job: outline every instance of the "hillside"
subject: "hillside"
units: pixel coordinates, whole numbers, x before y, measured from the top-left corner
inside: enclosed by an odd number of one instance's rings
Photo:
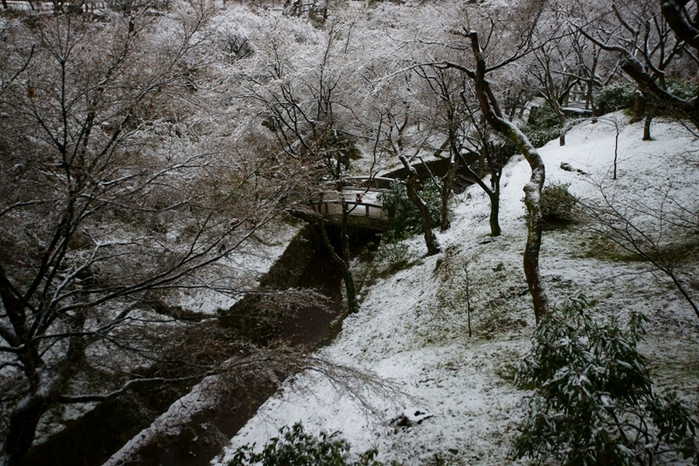
[[[501,211],[502,237],[489,237],[487,196],[475,185],[454,200],[452,228],[438,237],[446,252],[427,258],[421,236],[407,239],[372,267],[385,273],[389,262],[407,259],[407,266],[393,274],[386,273],[363,291],[360,312],[345,319],[342,332],[332,345],[319,351],[319,356],[378,377],[386,383],[378,392],[375,384],[344,386],[320,374],[304,373],[286,382],[281,390],[265,404],[233,440],[226,454],[213,464],[224,464],[235,447],[248,443],[264,444],[282,426],[301,421],[309,432],[328,431],[347,439],[358,452],[377,445],[380,460],[397,460],[402,464],[448,464],[510,465],[507,455],[527,392],[513,386],[513,368],[528,349],[535,322],[520,262],[526,236],[522,187],[529,177],[528,164],[516,155],[505,168]],[[569,296],[586,295],[596,319],[617,315],[623,320],[631,310],[640,311],[650,319],[642,352],[648,359],[659,392],[676,390],[695,414],[699,413],[699,320],[669,280],[646,263],[621,252],[593,232],[589,223],[579,223],[545,232],[540,266],[551,300],[562,305]],[[570,192],[586,202],[601,198],[600,186],[618,206],[673,204],[689,208],[698,206],[699,142],[681,126],[661,120],[654,124],[654,141],[641,142],[642,123],[629,125],[626,116],[618,112],[608,117],[620,121],[618,179],[611,180],[616,131],[610,120],[580,124],[571,131],[563,148],[554,140],[540,150],[547,167],[547,183],[570,183]],[[638,215],[633,219],[668,245],[681,240],[678,265],[688,272],[693,293],[697,288],[696,238],[673,238],[651,217]],[[472,338],[468,336],[466,308],[466,265],[471,306]],[[420,423],[401,427],[395,422],[405,411],[409,416],[418,412]],[[560,169],[564,162],[581,172]]]
[[[380,464],[512,464],[511,447],[521,420],[543,413],[542,445],[595,457],[593,463],[618,464],[632,455],[639,465],[680,460],[650,458],[676,440],[662,436],[699,423],[699,265],[699,132],[699,0],[609,2],[568,0],[393,1],[323,0],[180,0],[40,2],[2,0],[0,7],[0,378],[0,466],[161,465],[197,466],[228,463],[239,445],[263,445],[283,427],[301,421],[307,430],[350,441],[354,452],[379,451]],[[566,321],[537,328],[548,302],[559,309],[576,302],[590,303],[580,314],[601,325],[648,321],[641,347],[660,395],[676,391],[698,421],[692,424],[678,402],[671,416],[651,394],[644,366],[617,354],[635,352],[635,344],[613,336],[594,348],[595,336],[568,337]],[[545,349],[578,348],[579,355],[562,354],[545,380],[516,380],[542,328],[552,337]],[[582,409],[576,429],[559,429],[562,409],[537,409],[536,400],[563,379],[564,391],[596,409],[597,417]],[[418,169],[421,185],[443,184],[443,188],[421,190],[444,229],[436,242],[402,234],[421,228],[411,164]],[[567,220],[546,225],[541,256],[537,201],[554,191],[572,201]],[[398,233],[382,230],[405,213],[415,224]],[[529,144],[542,147],[548,186],[544,189],[539,155],[529,152]],[[500,221],[489,224],[490,200],[499,195]],[[648,436],[642,418],[650,409],[655,417]],[[545,430],[570,433],[569,438],[547,438]],[[540,272],[549,299],[537,293]],[[614,439],[576,450],[601,436]],[[526,239],[527,282],[522,271]],[[527,237],[528,214],[535,226]],[[522,203],[527,180],[527,211]]]

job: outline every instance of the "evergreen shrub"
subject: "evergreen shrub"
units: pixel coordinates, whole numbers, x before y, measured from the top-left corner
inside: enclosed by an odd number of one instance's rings
[[[322,432],[317,436],[305,432],[301,423],[296,423],[290,428],[286,425],[279,430],[279,437],[272,438],[259,453],[254,453],[254,444],[239,447],[229,462],[227,466],[251,466],[255,465],[270,466],[382,466],[382,464],[374,459],[377,454],[377,449],[371,449],[353,458],[350,452],[350,444],[342,439],[337,439],[332,435]]]
[[[538,148],[542,147],[550,141],[554,140],[559,138],[561,134],[561,128],[557,127],[542,129],[536,129],[529,126],[526,126],[521,129],[534,147]]]
[[[609,113],[626,108],[633,107],[636,96],[636,86],[627,82],[619,82],[605,86],[600,89],[595,97],[596,106],[601,114]]]
[[[692,81],[684,80],[677,80],[673,79],[667,81],[667,89],[670,93],[679,98],[688,100],[699,95],[699,87],[696,82]]]
[[[573,209],[578,201],[576,197],[568,191],[570,183],[550,183],[543,188],[541,195],[541,203],[542,217],[545,222],[549,224],[565,224],[574,220]]]
[[[422,218],[419,210],[409,198],[405,184],[399,181],[394,181],[391,185],[389,190],[382,192],[379,196],[383,210],[387,213],[389,220],[389,225],[383,236],[386,241],[399,240],[418,232],[422,231]],[[419,194],[428,207],[431,221],[435,227],[439,224],[441,214],[440,209],[441,204],[440,191],[434,183],[428,182]]]
[[[524,388],[534,388],[534,392],[528,399],[528,410],[518,429],[519,433],[513,445],[514,459],[529,458],[535,465],[550,464],[551,459],[564,466],[658,464],[678,456],[693,459],[697,465],[696,423],[674,394],[660,396],[656,394],[644,358],[636,349],[644,334],[643,323],[648,320],[640,313],[632,313],[627,325],[623,329],[616,318],[603,324],[590,317],[589,306],[584,297],[579,297],[562,309],[555,309],[546,316],[534,334],[533,347],[521,362],[516,372],[515,381]]]
[[[541,147],[550,141],[559,138],[561,133],[561,127],[558,118],[553,111],[547,104],[542,107],[534,107],[530,112],[527,124],[521,129],[535,148]]]
[[[528,126],[534,129],[548,129],[560,126],[560,123],[555,113],[548,104],[541,107],[533,107],[530,112],[527,123]]]

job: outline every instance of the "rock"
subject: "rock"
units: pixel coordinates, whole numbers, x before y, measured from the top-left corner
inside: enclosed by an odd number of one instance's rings
[[[403,413],[392,420],[391,423],[397,427],[411,427],[421,423],[425,420],[433,416],[429,411],[425,409],[408,408],[403,411]]]
[[[575,169],[573,166],[566,162],[562,162],[559,167],[563,170],[571,172],[575,172],[579,173],[583,175],[587,175],[587,173],[580,169]]]

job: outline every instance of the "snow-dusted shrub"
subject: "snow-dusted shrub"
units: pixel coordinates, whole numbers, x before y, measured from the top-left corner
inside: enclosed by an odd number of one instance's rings
[[[667,81],[667,90],[672,94],[682,99],[690,99],[699,95],[699,89],[697,84],[695,81],[681,80],[675,80],[671,79]]]
[[[534,147],[538,148],[542,147],[549,142],[560,137],[561,131],[560,126],[552,127],[551,128],[537,129],[526,125],[522,130]]]
[[[605,114],[633,106],[636,95],[636,86],[627,82],[618,82],[602,87],[597,94],[595,98],[597,107],[600,114]]]
[[[541,107],[533,107],[530,112],[527,122],[527,125],[535,129],[547,129],[560,126],[559,120],[557,116],[548,104],[546,104]]]
[[[279,430],[279,437],[272,438],[259,453],[254,453],[254,445],[245,445],[238,448],[228,466],[246,466],[251,465],[274,466],[382,466],[380,462],[374,460],[377,453],[377,449],[371,449],[355,457],[350,454],[350,444],[346,441],[323,432],[316,436],[305,432],[301,423],[296,423],[290,428],[286,425]]]
[[[541,207],[543,220],[549,224],[562,223],[574,221],[573,210],[578,201],[576,197],[568,191],[570,183],[557,183],[553,182],[545,186],[541,194]]]
[[[674,394],[660,396],[656,394],[644,358],[637,350],[637,344],[642,339],[645,316],[633,312],[627,325],[623,328],[615,318],[608,323],[597,322],[589,315],[589,306],[584,298],[572,299],[568,306],[547,315],[535,333],[533,347],[518,367],[515,379],[518,384],[535,390],[528,400],[528,410],[520,426],[513,450],[514,458],[530,458],[534,464],[547,464],[552,458],[564,465],[609,465],[654,464],[665,458],[680,455],[698,462],[695,441],[696,423]]]
[[[547,104],[542,107],[538,107],[532,108],[526,125],[521,129],[529,140],[536,148],[543,146],[551,140],[559,138],[561,133],[561,127],[557,116]]]

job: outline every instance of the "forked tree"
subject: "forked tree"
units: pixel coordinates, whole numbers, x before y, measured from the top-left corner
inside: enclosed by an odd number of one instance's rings
[[[442,66],[457,69],[464,73],[473,83],[477,99],[482,113],[492,128],[514,143],[530,165],[531,171],[530,181],[524,186],[525,195],[524,200],[528,212],[527,223],[528,231],[523,260],[523,266],[529,290],[532,297],[536,321],[539,322],[549,309],[548,299],[541,279],[539,267],[539,255],[541,246],[543,222],[540,202],[540,198],[545,179],[545,166],[540,155],[523,132],[513,123],[505,118],[487,75],[511,62],[513,58],[489,67],[480,45],[478,32],[465,30],[461,33],[469,40],[472,55],[475,61],[475,68],[452,62],[444,62]]]

